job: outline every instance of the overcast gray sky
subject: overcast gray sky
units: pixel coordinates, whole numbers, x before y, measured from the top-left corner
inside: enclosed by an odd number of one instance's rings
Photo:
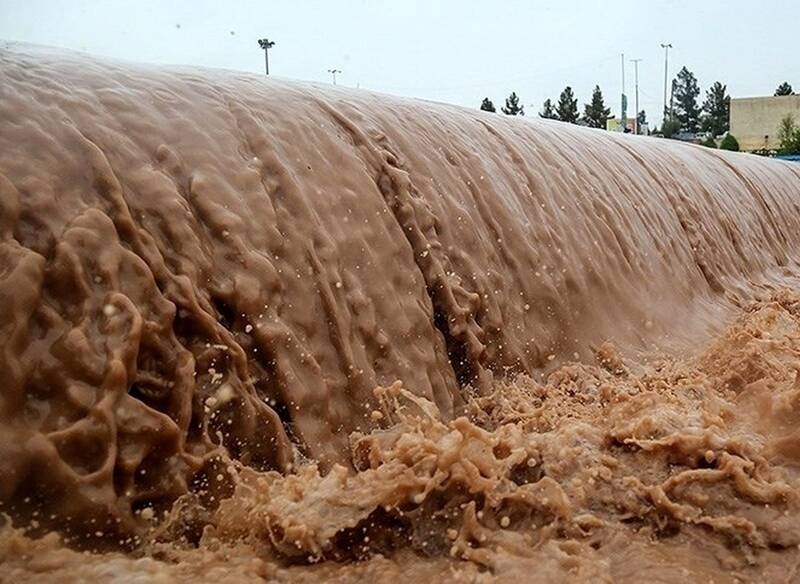
[[[696,74],[703,90],[716,79],[726,83],[733,97],[771,94],[780,82],[787,80],[800,90],[800,61],[798,57],[799,0],[639,1],[611,0],[603,2],[580,1],[518,2],[453,0],[439,1],[238,1],[178,0],[174,1],[66,0],[0,0],[0,38],[84,50],[94,54],[146,62],[190,64],[263,73],[263,54],[255,40],[265,36],[277,42],[270,54],[271,71],[275,76],[328,82],[330,68],[342,69],[337,81],[343,85],[476,107],[486,95],[498,105],[511,90],[518,92],[527,110],[538,110],[546,97],[555,99],[566,84],[573,86],[581,105],[589,99],[593,85],[600,84],[613,111],[618,113],[621,71],[620,54],[640,59],[640,105],[652,120],[660,116],[663,96],[663,51],[658,44],[671,41],[670,78],[685,64]],[[633,110],[633,65],[625,63],[629,113]]]

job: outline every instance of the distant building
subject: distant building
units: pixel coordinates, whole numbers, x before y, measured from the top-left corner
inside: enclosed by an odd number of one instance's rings
[[[800,94],[790,96],[778,96],[743,98],[732,98],[730,106],[730,132],[737,140],[742,151],[751,151],[764,149],[771,150],[777,149],[779,145],[777,134],[782,119],[789,114],[793,115],[796,122],[800,124]]]

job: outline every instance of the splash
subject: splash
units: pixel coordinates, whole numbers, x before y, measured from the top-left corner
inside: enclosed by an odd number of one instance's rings
[[[277,579],[440,577],[467,580],[524,578],[629,581],[648,572],[653,578],[704,577],[723,568],[728,579],[796,575],[797,565],[797,302],[800,172],[788,164],[644,138],[619,136],[538,120],[521,121],[445,106],[219,72],[123,65],[6,43],[0,56],[0,295],[2,403],[0,502],[7,517],[0,558],[19,578],[103,578],[135,572],[180,578]]]
[[[219,478],[232,484],[232,493],[217,503],[205,488],[181,497],[163,517],[141,512],[151,525],[136,552],[84,555],[64,547],[55,534],[33,540],[20,529],[5,528],[0,539],[0,559],[16,580],[106,579],[118,575],[160,576],[183,582],[212,577],[234,582],[252,578],[292,581],[328,579],[390,581],[405,575],[461,581],[495,581],[521,577],[529,581],[638,582],[648,574],[660,581],[791,581],[800,574],[800,439],[797,428],[800,421],[800,297],[782,292],[771,301],[754,304],[697,359],[650,364],[637,373],[609,345],[598,351],[596,364],[565,364],[540,383],[523,374],[512,381],[496,382],[490,393],[468,395],[466,414],[445,422],[434,404],[397,383],[375,390],[378,407],[370,414],[380,427],[350,436],[350,455],[355,471],[338,465],[323,474],[315,461],[301,462],[291,474],[255,470],[227,457]]]

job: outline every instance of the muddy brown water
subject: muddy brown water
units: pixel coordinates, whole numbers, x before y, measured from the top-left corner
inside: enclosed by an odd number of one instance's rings
[[[800,166],[644,137],[623,136],[537,119],[515,119],[456,107],[223,71],[143,66],[13,43],[0,44],[0,512],[0,569],[12,581],[395,581],[400,578],[458,581],[717,582],[799,582],[800,363]]]

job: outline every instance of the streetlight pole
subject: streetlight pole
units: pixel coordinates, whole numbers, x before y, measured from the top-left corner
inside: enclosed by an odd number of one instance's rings
[[[336,74],[338,73],[342,73],[342,71],[337,69],[328,69],[328,72],[332,74],[332,77],[333,85],[336,85]]]
[[[639,95],[638,72],[638,63],[643,59],[630,59],[634,63],[635,79],[635,105],[634,128],[634,132],[637,136],[640,132],[638,117],[639,111]]]
[[[275,42],[265,38],[258,40],[259,46],[264,50],[265,54],[265,69],[266,75],[269,75],[269,67],[268,50],[274,46]]]
[[[670,43],[665,44],[663,42],[660,46],[665,50],[664,81],[664,120],[666,120],[668,116],[667,99],[668,67],[668,53],[670,48],[672,48],[672,44]]]
[[[624,64],[625,58],[623,52],[621,55],[621,76],[622,80],[621,103],[621,123],[622,125],[621,130],[624,134],[627,127],[627,98],[625,94],[625,68]]]

